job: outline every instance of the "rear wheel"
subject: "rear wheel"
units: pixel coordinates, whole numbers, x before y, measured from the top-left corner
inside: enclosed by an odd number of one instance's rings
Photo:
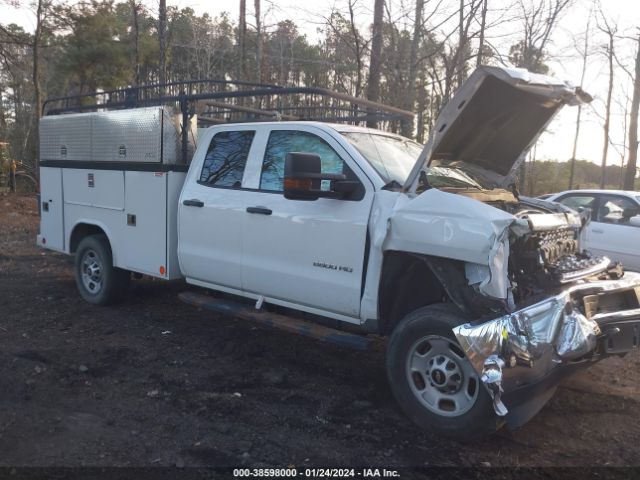
[[[105,235],[92,235],[84,238],[80,243],[77,250],[75,260],[75,276],[78,289],[82,297],[89,303],[100,305],[106,305],[121,299],[128,287],[130,279],[130,272],[113,267],[111,248]]]
[[[465,322],[460,313],[449,305],[441,304],[421,308],[407,315],[395,329],[389,341],[387,356],[387,371],[392,390],[401,407],[414,423],[425,429],[434,430],[453,438],[468,440],[485,436],[496,431],[501,425],[501,419],[495,414],[490,396],[454,336],[452,328]]]

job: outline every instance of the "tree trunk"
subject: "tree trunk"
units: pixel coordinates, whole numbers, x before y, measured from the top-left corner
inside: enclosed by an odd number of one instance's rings
[[[367,99],[375,102],[379,101],[380,89],[381,61],[382,52],[384,0],[375,0],[374,7],[374,14],[372,32],[371,52],[369,74],[367,88]],[[367,121],[367,127],[372,128],[377,128],[377,122],[373,119],[369,118]]]
[[[600,188],[604,189],[605,185],[606,163],[608,153],[609,141],[610,119],[610,115],[614,75],[613,64],[614,50],[613,52],[614,44],[614,37],[612,32],[609,35],[608,55],[609,71],[609,83],[606,102],[605,121],[603,130],[604,136],[604,143],[602,155],[602,170],[601,175]]]
[[[131,0],[130,3],[133,19],[134,50],[134,67],[135,77],[134,82],[135,86],[140,85],[140,69],[139,46],[139,9],[140,7],[136,0]]]
[[[455,67],[458,87],[463,84],[464,78],[463,68],[464,62],[463,58],[467,39],[466,38],[464,24],[464,12],[465,0],[460,0],[459,11],[459,19],[458,32],[459,38],[458,45],[455,57]]]
[[[529,166],[528,170],[527,175],[528,186],[525,192],[528,195],[533,196],[535,195],[534,188],[535,190],[536,176],[537,173],[536,168],[537,144],[534,144],[532,149],[529,155]]]
[[[485,39],[486,19],[488,4],[488,0],[483,0],[481,11],[481,15],[479,37],[479,43],[477,56],[476,63],[476,68],[481,66],[483,61],[483,55]]]
[[[166,0],[160,0],[159,5],[159,26],[158,30],[159,44],[159,83],[164,85],[166,82],[166,27],[167,20],[166,13]],[[162,92],[164,95],[164,90]]]
[[[621,155],[621,160],[619,180],[618,184],[620,189],[624,189],[624,164],[627,148],[627,142],[629,105],[629,100],[627,96],[625,103],[624,117],[623,128],[623,137],[624,139],[622,147]]]
[[[361,95],[362,85],[362,59],[360,54],[362,50],[361,47],[359,34],[355,23],[354,0],[349,0],[348,4],[350,19],[350,27],[355,47],[356,67],[356,82],[354,96],[358,97]],[[357,115],[357,105],[353,113]]]
[[[424,143],[424,136],[426,127],[425,122],[425,116],[427,113],[428,103],[430,100],[427,94],[426,87],[426,80],[424,72],[421,72],[419,79],[419,86],[417,96],[417,110],[416,114],[417,118],[417,123],[416,128],[417,132],[416,139],[418,143]]]
[[[409,70],[407,84],[407,89],[405,93],[405,110],[409,111],[413,111],[416,97],[416,82],[418,66],[417,63],[418,52],[420,44],[422,21],[422,11],[425,0],[416,0],[412,42],[411,45],[409,64]],[[401,135],[409,138],[413,138],[414,122],[413,118],[404,118],[401,123]]]
[[[42,31],[43,0],[38,0],[36,14],[36,26],[33,43],[33,72],[35,116],[38,120],[41,116],[42,101],[41,97],[40,74],[39,70],[40,64],[40,43]]]
[[[577,146],[579,137],[581,122],[582,104],[579,104],[577,110],[576,127],[573,146],[572,155],[570,163],[570,172],[568,188],[570,191],[573,187],[574,176],[575,170],[575,165],[577,150]],[[582,57],[582,66],[580,84],[582,88],[584,81],[586,72],[588,53],[589,30],[591,17],[590,15],[586,26],[584,42],[584,49]]]
[[[240,0],[239,24],[238,25],[238,43],[240,59],[239,60],[239,76],[240,80],[246,80],[246,30],[247,32],[246,23],[246,0]]]
[[[34,33],[33,48],[33,60],[32,79],[34,86],[34,107],[35,133],[37,139],[39,135],[39,121],[42,111],[42,95],[40,81],[40,44],[42,33],[43,12],[44,6],[43,4],[44,0],[38,0],[36,12],[36,28]],[[39,176],[39,141],[35,141],[35,154],[34,165],[37,178]]]
[[[579,104],[577,109],[576,126],[574,137],[574,140],[572,152],[572,156],[570,162],[570,172],[568,186],[569,191],[573,188],[573,184],[575,171],[575,166],[577,150],[577,146],[579,137],[581,122],[582,104]]]
[[[262,82],[262,47],[263,49],[262,40],[261,15],[260,6],[260,0],[254,0],[255,9],[256,25],[256,77],[258,82]]]
[[[640,35],[638,38],[638,48],[635,63],[635,71],[634,86],[631,107],[631,113],[629,123],[629,157],[625,174],[624,187],[627,190],[633,190],[635,182],[638,147],[638,119],[640,103]]]

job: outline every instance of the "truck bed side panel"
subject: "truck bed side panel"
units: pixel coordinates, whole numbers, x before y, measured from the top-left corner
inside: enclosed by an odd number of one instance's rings
[[[167,172],[125,171],[125,213],[121,221],[125,228],[121,237],[123,244],[118,246],[120,250],[119,261],[122,268],[165,278],[167,266],[166,244],[167,210],[166,194]]]
[[[54,250],[61,251],[65,251],[64,238],[64,218],[62,184],[62,172],[61,168],[47,167],[40,168],[41,202],[41,217],[40,234],[38,238],[38,244],[42,245]]]
[[[63,171],[63,186],[65,194],[65,204],[80,205],[120,211],[124,211],[125,191],[124,171],[93,170],[85,169],[75,169],[65,168]]]
[[[105,231],[111,246],[114,265],[120,268],[165,279],[181,278],[177,257],[177,204],[180,191],[185,176],[185,172],[167,172],[63,168],[65,169],[48,169],[61,172],[65,192],[64,213],[66,221],[64,237],[68,243],[75,227],[79,224],[95,225]],[[62,230],[62,219],[57,222]],[[65,250],[70,251],[67,243]]]

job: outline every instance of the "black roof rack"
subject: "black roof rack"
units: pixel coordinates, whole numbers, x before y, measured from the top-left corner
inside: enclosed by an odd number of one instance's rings
[[[176,102],[198,103],[197,108],[199,116],[208,117],[204,121],[217,119],[221,122],[258,120],[266,117],[288,119],[357,123],[367,120],[390,121],[413,117],[412,113],[401,109],[323,88],[309,87],[285,87],[269,84],[231,80],[214,80],[197,80],[145,85],[79,95],[72,95],[47,99],[43,106],[43,115],[101,110],[134,108]]]
[[[47,116],[68,113],[125,109],[168,104],[172,104],[179,108],[183,118],[182,123],[183,155],[186,159],[187,137],[187,127],[192,116],[197,113],[198,125],[207,126],[213,124],[281,120],[318,121],[324,122],[358,124],[372,120],[388,126],[397,121],[413,117],[412,113],[401,109],[323,88],[309,87],[285,87],[261,83],[212,79],[208,80],[197,80],[145,85],[79,95],[72,95],[47,99],[43,105],[43,115]]]

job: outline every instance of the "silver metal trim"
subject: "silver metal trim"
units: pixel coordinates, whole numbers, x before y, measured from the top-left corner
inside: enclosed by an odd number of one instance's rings
[[[640,303],[640,274],[627,272],[621,280],[582,281],[547,299],[517,311],[477,325],[466,324],[455,327],[453,331],[466,355],[492,396],[497,392],[508,392],[525,385],[538,382],[553,370],[589,355],[596,349],[598,338],[601,334],[599,323],[606,319],[640,317],[640,308],[600,314],[587,318],[576,306],[583,296],[597,294],[606,295],[634,289]],[[496,357],[504,362],[504,368],[496,368]],[[504,411],[495,404],[497,414],[504,415]]]
[[[583,278],[603,272],[611,265],[611,261],[608,257],[603,257],[601,261],[594,265],[586,269],[578,270],[562,274],[560,278],[560,283],[564,284],[573,282]]]

